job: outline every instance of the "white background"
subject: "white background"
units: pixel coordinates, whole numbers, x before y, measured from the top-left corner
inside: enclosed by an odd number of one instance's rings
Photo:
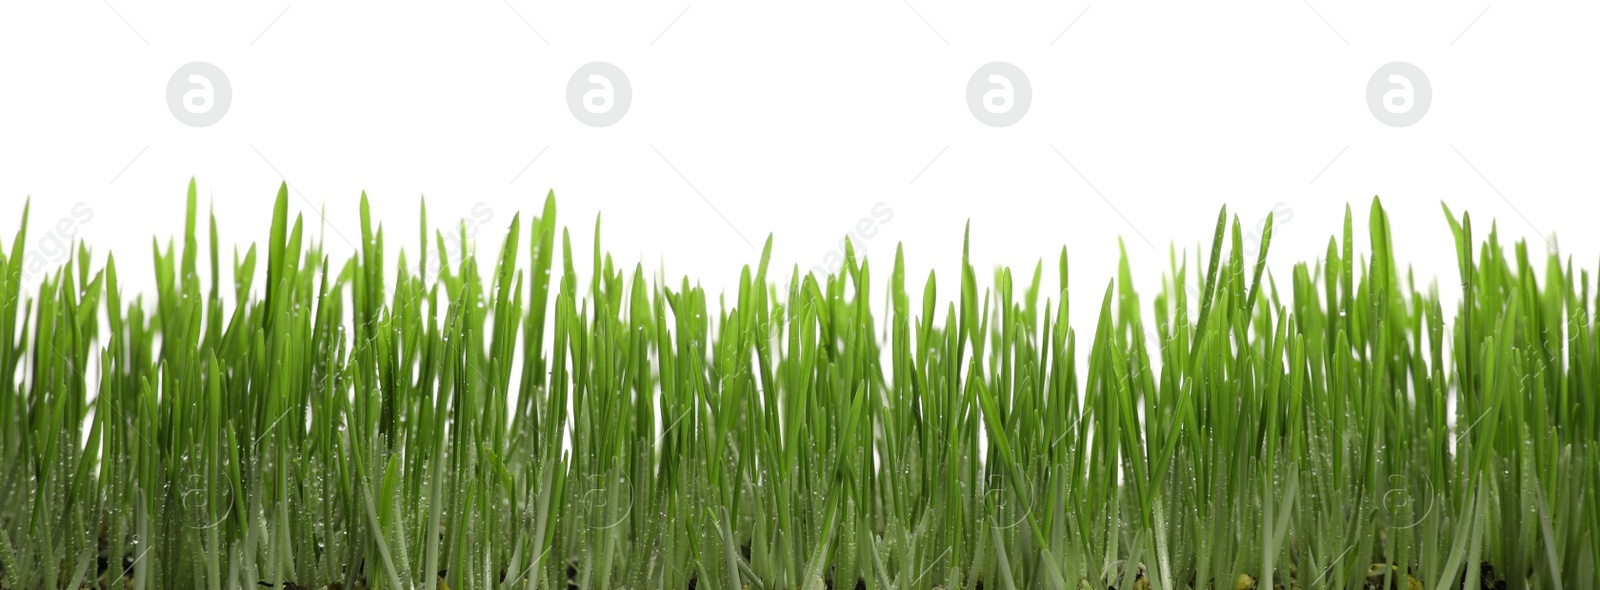
[[[432,224],[472,217],[476,203],[494,212],[477,250],[491,256],[515,211],[532,216],[552,188],[577,249],[577,269],[587,269],[596,213],[604,211],[604,243],[622,264],[690,276],[714,291],[732,286],[769,231],[776,235],[776,268],[812,268],[880,201],[895,213],[866,244],[879,281],[886,280],[896,242],[906,244],[914,289],[937,268],[943,296],[953,295],[963,224],[970,219],[980,280],[995,263],[1030,269],[1044,257],[1050,287],[1058,249],[1071,250],[1078,330],[1086,331],[1124,239],[1148,304],[1166,266],[1168,243],[1189,251],[1209,236],[1220,205],[1252,227],[1278,203],[1293,213],[1274,237],[1271,269],[1285,287],[1294,262],[1321,257],[1349,202],[1363,237],[1370,198],[1380,194],[1393,219],[1397,256],[1453,299],[1457,267],[1439,202],[1473,213],[1481,238],[1493,217],[1505,238],[1560,238],[1561,249],[1592,269],[1600,250],[1594,228],[1599,6],[1592,3],[1345,3],[1326,0],[1210,3],[960,3],[939,1],[563,3],[487,0],[446,3],[184,3],[78,0],[0,3],[0,234],[9,246],[25,198],[33,197],[32,250],[79,201],[94,211],[91,221],[67,225],[100,256],[117,252],[126,290],[150,291],[150,240],[182,231],[183,191],[191,175],[217,213],[226,245],[266,241],[272,197],[281,179],[292,185],[290,207],[316,229],[325,205],[328,248],[339,260],[359,233],[358,195],[367,191],[391,249],[416,253],[418,199],[426,195]],[[598,129],[579,124],[564,102],[568,76],[588,61],[610,61],[630,77],[634,102],[618,125]],[[178,123],[164,102],[168,77],[192,60],[216,64],[232,81],[232,107],[217,125],[196,129]],[[1387,128],[1368,112],[1365,84],[1378,67],[1394,60],[1418,65],[1434,87],[1431,109],[1416,126]],[[981,125],[967,109],[964,86],[977,67],[1007,61],[1025,71],[1034,89],[1031,110],[1006,129]]]

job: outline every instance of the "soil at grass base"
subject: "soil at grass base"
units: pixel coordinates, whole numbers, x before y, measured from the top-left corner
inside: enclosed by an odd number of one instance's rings
[[[109,588],[108,575],[111,571],[102,529],[101,554],[97,562],[93,587]],[[1508,584],[1499,578],[1494,567],[1486,562],[1480,566],[1481,586],[1484,590],[1505,590]],[[1384,564],[1374,563],[1369,568],[1365,588],[1382,588]],[[566,563],[567,590],[581,590],[577,583],[579,559],[573,558]],[[1259,590],[1257,580],[1249,574],[1240,574],[1233,590]],[[132,578],[132,554],[122,560],[122,578],[131,589]],[[1150,586],[1142,565],[1135,579],[1134,590],[1149,590]],[[4,567],[0,563],[0,590],[9,590],[14,588]],[[1400,575],[1398,567],[1391,566],[1389,589],[1400,589]],[[1405,590],[1425,590],[1425,586],[1416,578],[1406,575]],[[359,572],[351,590],[366,590],[368,586],[365,572]],[[315,587],[315,590],[345,590],[342,580]],[[313,587],[285,581],[281,590],[313,590]],[[1296,590],[1302,587],[1298,581],[1291,581],[1287,588],[1281,583],[1273,584],[1273,590]],[[438,590],[451,590],[445,579],[449,570],[439,571]],[[1086,578],[1081,578],[1079,585],[1080,590],[1099,590]],[[837,590],[830,570],[824,581],[826,590]],[[60,565],[63,569],[60,579],[68,580],[71,574],[66,571],[67,565],[64,559]],[[698,578],[690,578],[687,590],[696,590]],[[984,580],[980,577],[975,584],[976,590],[985,590]],[[263,588],[278,588],[275,584],[263,581],[257,583]],[[853,590],[865,590],[865,583],[858,579]],[[749,547],[742,547],[741,552],[746,559],[750,557]],[[1193,590],[1195,581],[1191,579],[1184,586]],[[1118,590],[1116,585],[1109,585],[1105,590]],[[944,590],[936,585],[934,590]],[[1466,579],[1463,571],[1461,582]]]
[[[1492,564],[1486,562],[1481,564],[1479,575],[1483,590],[1507,590],[1508,582],[1500,578]],[[1426,590],[1425,585],[1418,579],[1409,575],[1404,576],[1403,589],[1398,566],[1390,566],[1390,583],[1387,589],[1400,590]],[[1383,564],[1375,563],[1369,567],[1365,588],[1382,588]],[[1233,590],[1262,590],[1254,577],[1247,574],[1240,574]],[[99,560],[95,587],[107,588],[108,561],[103,558]],[[576,583],[577,565],[576,561],[569,563],[567,569],[567,590],[581,590]],[[1134,590],[1149,590],[1150,586],[1142,571],[1136,575]],[[12,585],[6,571],[0,565],[0,589],[11,589]],[[336,581],[315,588],[317,590],[345,590],[342,581]],[[1274,584],[1273,590],[1296,590],[1302,587],[1298,581],[1291,581],[1288,587],[1281,583]],[[311,587],[288,582],[283,585],[282,590],[314,590]],[[350,590],[364,590],[368,587],[363,573]],[[1080,580],[1080,590],[1098,590],[1085,578]],[[451,590],[442,575],[447,572],[440,572],[439,590]],[[830,575],[824,585],[829,590],[835,590],[835,584]],[[687,590],[695,590],[698,579],[690,578]],[[858,581],[853,590],[865,590],[865,583]],[[257,582],[263,588],[274,588],[278,587],[267,582]],[[978,590],[983,590],[985,586],[980,578],[975,585]],[[1465,571],[1456,587],[1464,587]],[[1193,579],[1184,585],[1194,590]],[[1118,590],[1114,585],[1108,586],[1106,590]],[[131,576],[123,576],[131,584]]]

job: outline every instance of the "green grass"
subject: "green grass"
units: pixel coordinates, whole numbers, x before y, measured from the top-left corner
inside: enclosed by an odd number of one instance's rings
[[[937,294],[931,274],[918,298],[899,251],[883,282],[850,251],[840,276],[820,277],[767,268],[772,242],[739,276],[738,291],[719,296],[614,266],[594,228],[594,268],[578,270],[551,196],[537,218],[512,220],[499,257],[444,260],[438,277],[408,275],[445,249],[423,220],[420,244],[387,273],[384,234],[362,201],[359,254],[331,260],[277,191],[268,243],[232,254],[234,285],[220,285],[217,220],[202,226],[191,181],[183,243],[154,249],[155,294],[123,293],[114,257],[95,258],[86,246],[30,293],[20,285],[24,230],[0,256],[0,563],[9,588],[434,588],[473,589],[923,590],[1244,587],[1271,579],[1286,588],[1467,587],[1596,588],[1600,546],[1600,360],[1589,274],[1553,253],[1538,272],[1525,243],[1507,253],[1491,229],[1482,243],[1469,218],[1446,211],[1460,265],[1433,270],[1462,303],[1448,310],[1393,260],[1388,219],[1374,199],[1366,240],[1358,240],[1349,210],[1322,260],[1297,266],[1285,282],[1262,272],[1271,231],[1256,251],[1242,251],[1240,225],[1223,210],[1207,251],[1172,255],[1164,290],[1147,304],[1132,289],[1125,255],[1117,278],[1075,308],[1099,319],[1086,339],[1069,329],[1068,261],[982,276],[964,259],[959,293]]]

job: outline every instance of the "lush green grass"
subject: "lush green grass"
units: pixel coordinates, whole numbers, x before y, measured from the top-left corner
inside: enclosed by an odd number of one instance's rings
[[[850,253],[841,276],[817,277],[767,268],[768,249],[723,297],[615,267],[594,232],[595,267],[578,272],[552,196],[532,221],[512,220],[501,254],[484,268],[472,257],[445,261],[438,277],[385,272],[385,236],[362,208],[361,253],[331,261],[277,192],[268,244],[233,256],[235,285],[220,285],[216,219],[206,233],[191,182],[183,244],[156,248],[153,298],[122,292],[116,261],[84,250],[30,293],[20,288],[25,232],[0,257],[0,560],[9,587],[256,588],[260,585],[431,588],[439,576],[453,589],[815,589],[863,586],[871,590],[1243,587],[1270,576],[1287,587],[1352,588],[1389,581],[1397,587],[1480,588],[1482,562],[1512,587],[1596,589],[1600,544],[1600,399],[1590,276],[1553,254],[1538,274],[1525,244],[1505,253],[1492,230],[1481,244],[1469,218],[1444,212],[1457,239],[1458,269],[1433,269],[1462,302],[1448,311],[1394,262],[1385,213],[1374,199],[1367,239],[1358,244],[1348,211],[1323,260],[1299,266],[1282,282],[1261,271],[1271,233],[1250,253],[1224,209],[1207,252],[1173,255],[1166,288],[1148,304],[1130,289],[1130,267],[1076,308],[1097,315],[1096,332],[1081,340],[1069,327],[1066,250],[1052,271],[980,273],[964,260],[959,293],[938,295],[930,275],[919,299],[899,251],[884,283]],[[425,209],[418,257],[439,256],[445,238],[428,232]]]

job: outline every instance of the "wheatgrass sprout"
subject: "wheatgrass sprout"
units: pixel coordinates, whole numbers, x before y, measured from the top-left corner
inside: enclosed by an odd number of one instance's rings
[[[1247,252],[1238,220],[1222,210],[1208,250],[1171,253],[1165,286],[1148,304],[1135,292],[1128,258],[1089,310],[1096,326],[1085,342],[1071,329],[1066,249],[1052,271],[980,273],[964,255],[958,292],[939,297],[931,272],[918,300],[901,250],[882,283],[847,244],[841,272],[825,277],[769,267],[772,238],[730,293],[712,296],[688,279],[673,285],[615,264],[594,227],[592,268],[574,269],[574,237],[558,224],[553,193],[536,216],[511,220],[497,259],[445,247],[448,228],[422,228],[415,259],[385,270],[386,239],[362,198],[359,252],[336,260],[289,210],[286,186],[276,191],[267,243],[232,251],[232,285],[222,285],[218,218],[201,219],[191,180],[182,242],[156,242],[154,293],[123,293],[115,259],[83,245],[38,285],[22,284],[28,215],[0,257],[0,588],[607,590],[940,590],[1600,588],[1600,360],[1589,272],[1553,252],[1540,269],[1524,242],[1510,249],[1445,208],[1460,264],[1454,269],[1425,269],[1444,284],[1423,286],[1392,257],[1390,220],[1374,198],[1363,241],[1348,210],[1323,259],[1297,265],[1284,283],[1264,270],[1273,227]],[[1440,292],[1460,297],[1447,311]]]

